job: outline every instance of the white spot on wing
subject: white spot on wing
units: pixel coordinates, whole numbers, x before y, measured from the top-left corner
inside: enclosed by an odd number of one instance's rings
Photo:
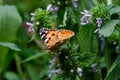
[[[46,38],[44,42],[46,43],[49,39],[48,37],[47,40]]]
[[[44,33],[41,37],[43,39],[44,36],[45,38],[45,34]]]

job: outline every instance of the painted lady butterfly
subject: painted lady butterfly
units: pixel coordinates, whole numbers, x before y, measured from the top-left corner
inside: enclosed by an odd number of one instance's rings
[[[64,30],[55,30],[57,29],[53,30],[46,28],[41,28],[39,33],[41,37],[41,38],[47,46],[47,50],[53,50],[65,43],[66,41],[74,35],[74,31],[73,33],[72,31],[63,29]]]

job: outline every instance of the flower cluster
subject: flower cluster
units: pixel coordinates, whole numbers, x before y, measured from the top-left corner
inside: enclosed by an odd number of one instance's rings
[[[54,13],[58,12],[60,8],[61,5],[66,5],[64,6],[68,5],[68,2],[70,1],[66,0],[64,1],[55,1],[57,2],[53,1],[53,4],[48,4],[47,8],[46,9],[46,10],[51,12]],[[71,2],[74,8],[78,8],[78,0],[72,0],[72,2]]]
[[[96,18],[97,27],[101,27],[102,23],[102,19],[100,18]]]
[[[91,66],[93,70],[93,72],[97,72],[97,64],[95,63],[91,65]]]
[[[25,25],[28,26],[28,32],[33,32],[34,31],[33,26],[33,24],[28,22],[26,22]]]
[[[49,4],[46,9],[46,10],[51,12],[54,13],[58,11],[59,9],[59,7],[58,6],[54,6],[51,4]]]
[[[80,19],[80,23],[81,25],[85,25],[93,22],[92,21],[93,16],[88,12],[90,11],[84,10],[84,12],[79,12],[83,15]],[[102,18],[98,18],[100,17],[96,18],[96,22],[95,23],[97,24],[97,28],[94,32],[94,33],[98,32],[99,33],[100,28],[102,25]],[[100,34],[100,36],[101,36],[101,35]]]
[[[28,27],[28,32],[33,32],[34,30],[34,25],[33,24],[35,14],[34,13],[30,13],[30,14],[32,17],[31,18],[31,22],[33,23],[28,22],[25,22],[25,23]],[[40,25],[40,22],[36,22],[35,25]]]
[[[78,7],[78,0],[72,0],[73,7],[76,8]]]
[[[82,76],[82,72],[83,72],[81,68],[79,67],[78,66],[77,71],[78,75],[81,77]]]
[[[81,17],[80,22],[81,25],[85,25],[91,22],[92,15],[90,14],[89,13],[87,10],[84,10],[84,12],[79,12],[84,16]]]
[[[48,78],[51,78],[54,73],[59,74],[61,73],[61,69],[59,68],[55,70],[53,69],[55,65],[56,60],[57,62],[58,54],[56,54],[53,58],[53,59],[49,61],[50,63],[49,68],[48,66],[49,70]],[[58,67],[60,66],[59,64]]]

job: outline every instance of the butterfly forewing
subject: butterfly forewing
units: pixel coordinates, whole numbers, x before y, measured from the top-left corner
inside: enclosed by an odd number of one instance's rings
[[[56,44],[57,39],[56,35],[57,37],[57,32],[59,31],[56,30],[51,30],[51,32],[50,30],[46,36],[46,40],[44,41],[48,48],[54,47]]]
[[[69,30],[60,30],[59,34],[58,32],[58,37],[59,41],[71,38],[74,34],[75,33]]]

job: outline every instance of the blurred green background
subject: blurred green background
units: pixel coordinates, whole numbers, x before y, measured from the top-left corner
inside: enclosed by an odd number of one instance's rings
[[[49,4],[53,4],[57,6],[61,6],[63,8],[59,9],[62,10],[52,14],[50,14],[50,15],[52,19],[56,24],[55,23],[55,28],[59,28],[58,25],[62,24],[63,20],[63,19],[60,18],[65,15],[60,12],[66,8],[70,9],[68,13],[72,16],[67,17],[72,21],[67,21],[68,26],[71,26],[69,27],[62,27],[67,29],[71,29],[77,33],[79,29],[80,20],[79,22],[81,16],[80,13],[82,11],[85,9],[89,10],[97,5],[101,3],[105,3],[105,5],[113,4],[118,5],[120,5],[120,0],[78,0],[77,3],[78,7],[76,9],[75,6],[73,3],[74,0],[4,0],[0,0],[0,80],[47,80],[48,75],[49,71],[48,73],[49,60],[53,57],[44,49],[44,44],[41,40],[35,39],[31,41],[29,40],[31,39],[30,35],[26,30],[25,26],[24,25],[25,22],[31,22],[31,17],[30,13],[34,12],[37,8],[41,8],[45,10]],[[89,79],[81,79],[82,80],[101,80],[105,78],[107,72],[104,57],[103,55],[99,55],[101,56],[100,58],[102,65],[101,69],[102,75],[99,75],[103,78],[93,78],[97,76],[98,76],[90,73],[88,73]],[[59,5],[58,1],[59,2],[65,2],[67,1],[69,3],[66,5]],[[111,80],[120,80],[120,77],[117,76],[116,78],[112,78]],[[112,61],[111,64],[115,59],[116,57],[113,56],[111,60]],[[94,53],[97,50],[93,50]],[[119,73],[120,69],[117,73],[118,75]],[[80,80],[80,79],[76,78],[76,80]],[[73,80],[71,79],[65,79],[68,80]],[[116,72],[117,70],[119,68],[116,68]],[[52,80],[57,80],[53,78]],[[117,55],[116,53],[115,56]]]

